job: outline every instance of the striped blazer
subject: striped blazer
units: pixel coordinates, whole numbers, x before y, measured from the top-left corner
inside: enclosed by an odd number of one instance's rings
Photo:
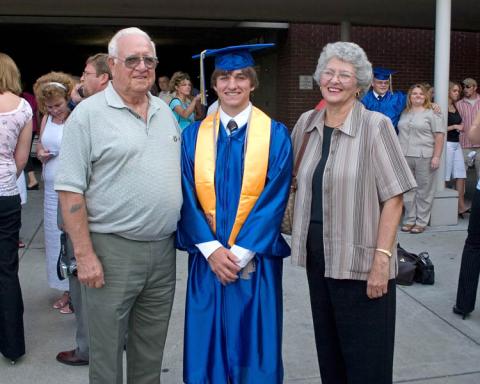
[[[333,131],[328,157],[323,176],[323,233],[325,256],[325,277],[340,279],[367,280],[373,261],[382,202],[416,187],[416,182],[401,151],[399,143],[390,119],[380,113],[367,110],[360,102],[356,101],[343,126]],[[296,156],[300,148],[304,132],[312,131],[297,177],[298,185],[295,204],[291,246],[293,263],[304,267],[306,263],[306,243],[311,213],[312,189],[312,178],[317,165],[322,155],[322,143],[325,111],[320,112],[308,127],[304,125],[313,110],[302,114],[295,126],[291,136]],[[396,244],[392,250],[393,255],[390,265],[390,278],[396,277]]]

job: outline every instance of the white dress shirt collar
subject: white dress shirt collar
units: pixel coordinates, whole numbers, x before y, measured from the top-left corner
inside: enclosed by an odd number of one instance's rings
[[[240,128],[247,124],[252,109],[252,105],[250,101],[248,105],[242,112],[241,112],[235,116],[230,116],[222,110],[221,105],[219,109],[220,119],[222,124],[228,135],[229,134],[230,134],[227,128],[226,128],[229,121],[233,119],[237,124],[238,128]]]

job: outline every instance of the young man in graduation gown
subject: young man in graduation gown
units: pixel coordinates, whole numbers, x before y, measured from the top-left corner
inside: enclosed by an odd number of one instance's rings
[[[188,279],[186,305],[184,353],[184,383],[203,384],[283,383],[282,346],[282,259],[290,254],[290,249],[280,233],[280,226],[288,196],[292,170],[292,150],[289,132],[284,125],[273,120],[250,103],[250,95],[257,85],[257,78],[250,50],[263,49],[263,45],[230,47],[206,52],[205,56],[215,56],[215,70],[212,76],[212,84],[219,98],[220,106],[217,111],[200,122],[193,123],[182,134],[182,177],[184,201],[177,233],[178,246],[189,253]]]
[[[390,118],[397,133],[398,133],[397,125],[400,118],[400,116],[406,105],[406,95],[400,91],[393,91],[391,87],[391,76],[396,72],[387,68],[377,67],[373,69],[374,78],[372,82],[372,87],[363,98],[361,101],[368,110],[375,111],[382,113]]]

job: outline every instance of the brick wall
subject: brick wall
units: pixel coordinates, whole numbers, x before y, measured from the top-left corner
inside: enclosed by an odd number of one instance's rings
[[[314,107],[320,97],[318,86],[314,85],[314,90],[299,90],[299,75],[313,75],[321,49],[326,43],[340,40],[340,25],[291,24],[289,30],[281,39],[279,43],[278,80],[277,119],[287,124],[291,130],[302,112]],[[364,48],[370,60],[374,66],[382,66],[394,69],[399,72],[393,76],[393,89],[406,90],[412,83],[425,81],[433,83],[434,69],[434,30],[399,28],[352,26],[351,33],[351,40]],[[480,33],[471,32],[453,31],[451,38],[451,60],[450,67],[451,79],[460,80],[466,77],[474,77],[480,82]]]

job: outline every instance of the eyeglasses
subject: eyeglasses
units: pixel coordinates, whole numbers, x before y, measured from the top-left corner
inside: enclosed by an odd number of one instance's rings
[[[91,72],[83,71],[83,76],[94,75],[96,76],[97,74],[95,72]]]
[[[464,84],[463,83],[462,88],[466,88],[469,89],[473,87],[473,85],[468,85]]]
[[[151,69],[155,68],[158,63],[158,59],[156,57],[146,56],[130,56],[123,59],[122,59],[118,57],[115,58],[123,62],[125,66],[126,67],[130,69],[134,69],[139,65],[141,61],[143,61],[145,66],[147,69]]]
[[[326,69],[321,72],[321,77],[324,81],[328,81],[332,80],[336,75],[340,83],[345,84],[352,82],[354,78],[354,75],[348,72],[333,72],[335,71],[328,69]]]

